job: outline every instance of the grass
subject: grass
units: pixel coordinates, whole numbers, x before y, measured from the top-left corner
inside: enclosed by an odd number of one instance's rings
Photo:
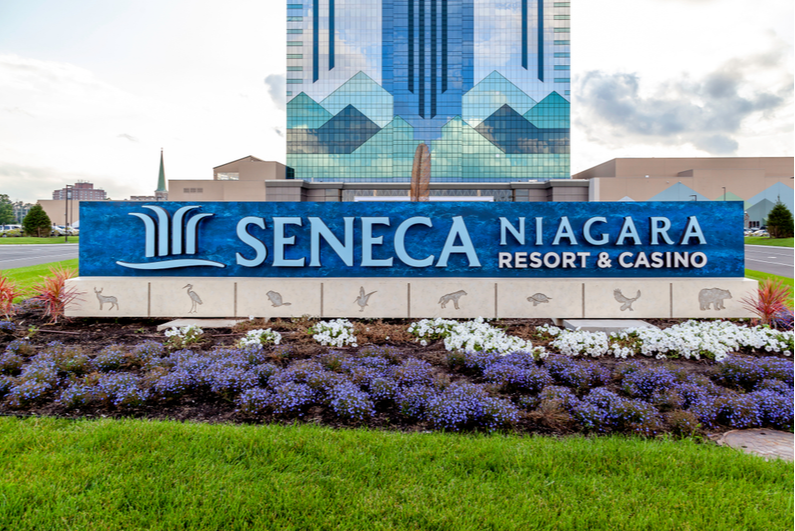
[[[331,429],[307,425],[285,426],[233,426],[133,420],[70,420],[1,418],[0,423],[0,528],[17,530],[252,529],[449,529],[454,530],[509,529],[790,529],[793,507],[793,466],[697,442],[612,437],[595,439],[405,433]]]
[[[768,279],[775,281],[779,281],[789,288],[789,298],[787,304],[791,309],[793,306],[793,293],[795,290],[795,284],[792,278],[785,277],[753,270],[749,270],[745,269],[745,277],[755,280],[761,283]]]
[[[65,268],[69,268],[78,269],[78,259],[71,259],[62,261],[19,268],[2,270],[3,275],[16,282],[22,291],[28,290],[36,283],[41,281],[43,277],[49,275],[51,268],[58,266]]]
[[[766,237],[745,237],[745,245],[761,245],[768,246],[789,247],[793,247],[793,242],[794,238],[784,238],[774,239]]]
[[[59,236],[55,237],[45,237],[41,238],[33,237],[0,237],[0,245],[27,244],[58,244],[67,243],[64,236]],[[79,236],[68,236],[68,243],[79,243]]]

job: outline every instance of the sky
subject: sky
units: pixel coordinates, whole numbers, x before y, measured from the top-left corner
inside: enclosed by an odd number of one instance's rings
[[[80,180],[90,181],[116,199],[152,194],[157,182],[160,148],[164,149],[166,174],[169,179],[212,179],[212,167],[250,155],[266,160],[285,161],[285,107],[284,95],[286,2],[279,0],[69,0],[1,0],[0,5],[0,193],[27,202],[51,198],[52,191]],[[602,2],[572,0],[572,174],[618,157],[793,156],[793,2],[789,0],[617,0]]]

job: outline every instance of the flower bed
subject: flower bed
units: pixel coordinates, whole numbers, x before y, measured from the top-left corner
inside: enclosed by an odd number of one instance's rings
[[[407,429],[466,430],[573,433],[632,433],[648,436],[756,427],[792,430],[793,382],[792,333],[735,324],[727,321],[681,322],[662,330],[638,329],[615,335],[566,330],[551,326],[506,325],[480,319],[462,322],[438,319],[395,325],[368,323],[364,329],[398,336],[400,325],[416,340],[398,345],[357,345],[356,324],[346,321],[276,321],[266,330],[253,323],[218,340],[198,329],[172,331],[158,339],[85,348],[75,344],[23,338],[21,326],[0,335],[0,408],[5,411],[76,416],[97,414],[213,418],[243,422],[308,420],[335,425],[361,425]]]

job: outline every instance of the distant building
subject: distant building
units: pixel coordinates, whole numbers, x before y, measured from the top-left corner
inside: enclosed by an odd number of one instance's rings
[[[795,161],[794,157],[705,157],[701,158],[616,158],[576,174],[572,178],[590,181],[589,200],[597,201],[743,201],[749,227],[757,227],[763,224],[773,206],[779,200],[793,212],[793,166]]]
[[[291,171],[283,164],[271,161],[265,161],[252,156],[248,156],[213,168],[213,179],[177,180],[169,180],[169,199],[173,201],[264,201],[268,200],[266,192],[266,181],[283,181],[291,178]]]
[[[157,201],[157,200],[156,196],[130,196],[129,201],[144,201],[142,202],[151,201]]]
[[[166,186],[166,181],[164,167],[163,155],[163,151],[161,148],[160,166],[159,171],[158,184],[157,188],[155,192],[155,201],[167,201],[169,198],[168,194],[168,190]]]
[[[71,197],[69,199],[76,201],[89,200],[107,200],[106,192],[102,189],[95,189],[93,183],[82,181],[78,181],[78,182],[62,189],[53,191],[52,199],[62,201],[67,198],[67,189]]]

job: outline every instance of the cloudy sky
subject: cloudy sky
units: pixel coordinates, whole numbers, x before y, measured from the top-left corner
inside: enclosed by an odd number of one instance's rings
[[[250,154],[268,160],[284,161],[284,27],[286,1],[278,0],[1,0],[0,5],[0,192],[25,202],[50,197],[52,190],[77,180],[90,180],[117,199],[152,193],[156,183],[160,147],[164,148],[167,177],[174,179],[212,178],[212,167]],[[793,156],[793,4],[792,0],[617,0],[601,2],[572,0],[572,173],[616,157],[727,156]]]

